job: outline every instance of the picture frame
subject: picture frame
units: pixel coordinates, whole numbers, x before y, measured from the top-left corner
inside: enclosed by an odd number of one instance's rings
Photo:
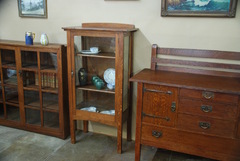
[[[40,18],[47,18],[47,0],[18,0],[18,4],[19,16],[22,17]]]
[[[201,17],[227,17],[231,18],[235,17],[236,14],[237,0],[162,0],[161,7],[161,16],[164,17],[168,16],[172,16]]]

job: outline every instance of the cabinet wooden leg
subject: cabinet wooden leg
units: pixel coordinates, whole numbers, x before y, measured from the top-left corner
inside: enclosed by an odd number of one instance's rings
[[[122,152],[122,123],[119,123],[117,130],[117,153],[121,154]]]
[[[135,145],[135,161],[140,161],[141,151],[141,144],[136,142]]]
[[[88,121],[83,121],[83,132],[86,133],[88,132]]]
[[[76,140],[75,133],[75,120],[71,120],[70,123],[70,129],[71,139],[71,143],[74,144],[75,144]]]

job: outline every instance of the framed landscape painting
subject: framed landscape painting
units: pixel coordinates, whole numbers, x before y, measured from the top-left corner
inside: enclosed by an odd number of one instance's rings
[[[237,1],[239,0],[162,0],[161,6],[161,16],[197,16],[220,17],[235,17],[236,11]]]
[[[43,18],[47,18],[47,0],[18,0],[18,4],[19,14],[20,17],[30,17]]]

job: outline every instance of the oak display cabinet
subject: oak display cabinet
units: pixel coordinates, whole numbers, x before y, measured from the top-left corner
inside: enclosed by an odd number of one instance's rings
[[[0,124],[49,135],[55,136],[64,139],[69,135],[68,99],[67,90],[63,85],[67,86],[67,78],[65,69],[66,63],[66,47],[59,44],[51,44],[47,46],[41,46],[40,44],[36,44],[28,46],[24,42],[0,40],[0,71],[1,75],[0,90]]]
[[[132,74],[132,57],[133,33],[137,30],[134,25],[106,23],[83,23],[81,27],[67,27],[63,28],[67,33],[68,68],[69,95],[70,121],[71,142],[76,143],[75,132],[76,128],[75,126],[76,120],[83,120],[84,133],[88,131],[88,121],[98,122],[104,124],[112,126],[117,128],[117,149],[118,153],[122,153],[122,126],[124,121],[127,121],[127,139],[131,141],[131,104],[130,100],[131,92],[131,86],[129,82],[130,75]],[[92,77],[97,76],[104,81],[104,72],[110,68],[115,68],[115,89],[109,89],[106,85],[106,81],[103,89],[97,89],[92,82]],[[78,71],[82,68],[87,72],[87,83],[83,85],[79,84]],[[83,51],[89,50],[92,47],[99,47],[100,52],[98,54],[84,53]],[[97,109],[93,111],[84,109],[92,107]]]

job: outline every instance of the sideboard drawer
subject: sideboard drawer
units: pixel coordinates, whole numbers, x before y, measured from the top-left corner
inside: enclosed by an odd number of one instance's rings
[[[228,94],[221,93],[208,91],[197,90],[185,89],[180,89],[180,97],[196,98],[197,99],[212,101],[217,102],[223,102],[231,104],[238,104],[238,99],[239,99],[238,95]]]
[[[173,133],[160,126],[153,126],[142,124],[141,133],[141,140],[144,140],[149,142],[153,142],[159,144],[161,144],[161,142],[174,141],[175,141],[176,135],[175,137],[175,133]]]
[[[236,105],[232,105],[220,103],[215,103],[207,101],[195,100],[190,99],[180,98],[179,103],[179,109],[178,111],[179,113],[183,113],[197,115],[209,117],[212,117],[227,120],[235,120],[237,116],[237,107]]]
[[[144,84],[143,97],[142,122],[146,122],[151,124],[160,125],[171,126],[175,126],[176,119],[177,113],[177,107],[178,99],[177,95],[178,93],[178,89],[176,88],[164,86],[152,85],[148,84]]]
[[[185,114],[178,114],[178,121],[177,126],[179,129],[202,133],[209,134],[233,138],[234,136],[234,131],[236,124],[236,122],[234,121],[230,121],[215,119],[206,117],[196,116]]]

